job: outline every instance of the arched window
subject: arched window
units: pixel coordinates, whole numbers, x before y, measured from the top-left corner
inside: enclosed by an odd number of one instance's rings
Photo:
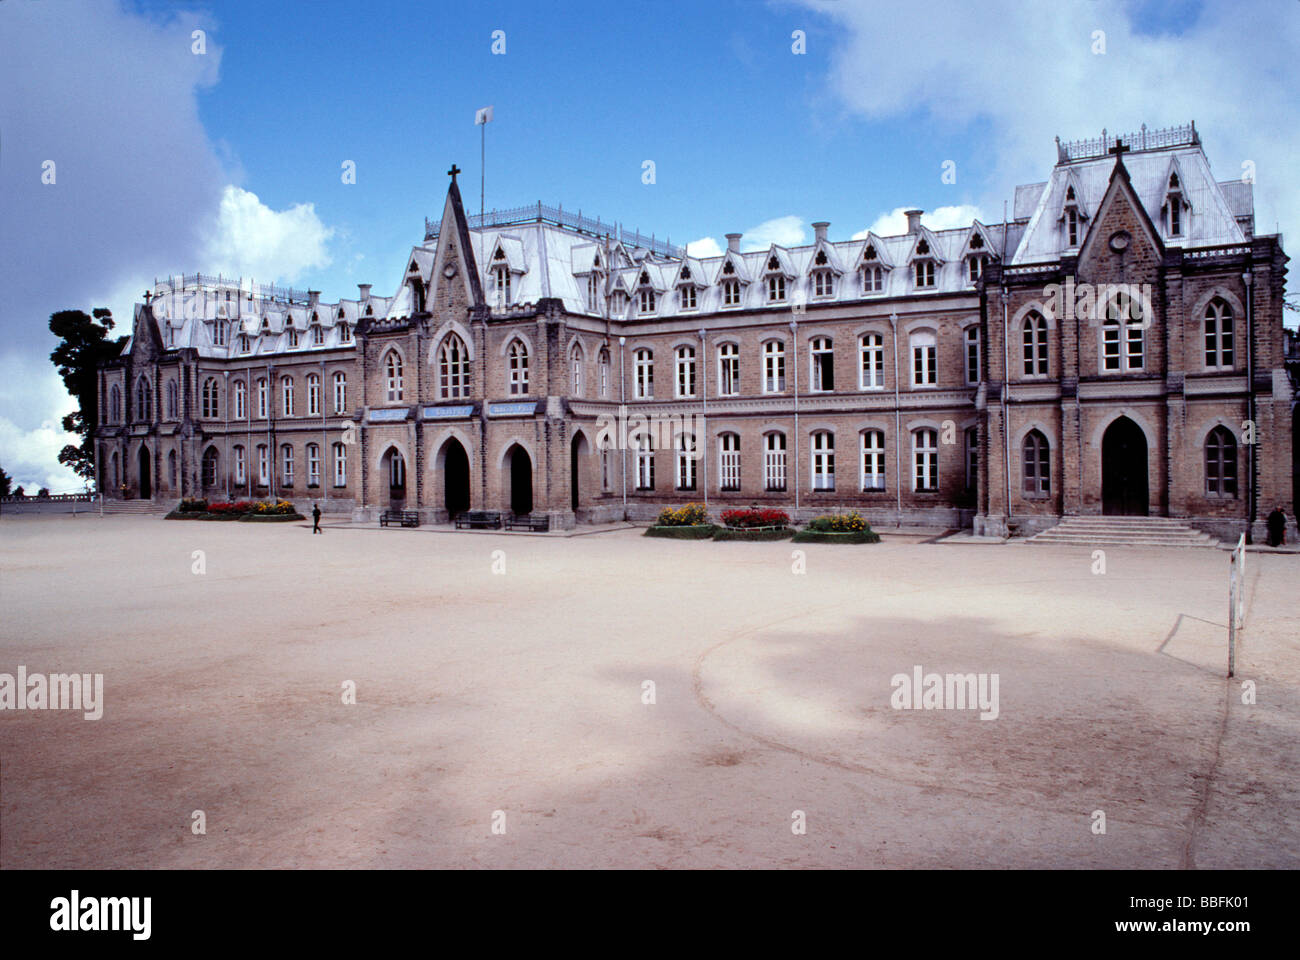
[[[340,342],[344,344],[350,344],[352,341],[352,336],[350,327],[348,323],[344,322],[337,325],[340,333]]]
[[[150,382],[147,378],[142,376],[137,382],[136,395],[136,420],[152,420],[152,394]]]
[[[115,451],[111,458],[111,470],[112,486],[115,492],[119,492],[120,481],[121,483],[118,454]]]
[[[209,488],[214,487],[217,482],[219,455],[216,447],[209,447],[204,453],[201,465],[201,481],[203,486]]]
[[[572,395],[576,397],[582,396],[583,384],[583,352],[581,346],[575,342],[570,351],[570,370]]]
[[[608,349],[602,348],[598,356],[599,388],[599,394],[602,399],[608,396],[609,382],[610,356]]]
[[[966,351],[966,381],[968,385],[976,385],[982,380],[981,332],[978,325],[973,325],[967,328],[964,336]]]
[[[269,412],[269,388],[267,378],[259,378],[256,385],[256,393],[257,415],[258,419],[267,419]]]
[[[240,334],[238,341],[238,349],[241,354],[247,354],[251,352],[251,339],[245,334]]]
[[[728,432],[720,435],[719,440],[720,462],[720,490],[725,491],[739,491],[741,487],[740,456],[740,436],[734,433]]]
[[[1234,363],[1234,319],[1232,309],[1228,303],[1220,298],[1214,298],[1207,307],[1204,320],[1205,350],[1205,363],[1207,368],[1231,368]]]
[[[225,346],[227,341],[226,334],[226,322],[219,319],[214,322],[212,330],[213,334],[213,344],[216,346]]]
[[[780,340],[769,340],[763,344],[763,362],[764,366],[763,393],[785,392],[785,357],[784,342]]]
[[[937,386],[937,343],[935,333],[931,331],[920,331],[913,334],[910,339],[913,357],[913,378],[912,382],[914,386]]]
[[[312,345],[318,347],[324,345],[324,330],[319,324],[314,324],[311,328],[311,335]]]
[[[122,413],[121,389],[115,384],[110,388],[109,399],[109,423],[116,423],[121,421]]]
[[[346,448],[342,442],[334,442],[332,448],[334,487],[345,487],[347,483]]]
[[[179,418],[179,390],[177,381],[173,379],[168,379],[166,391],[167,417],[170,420],[175,420]]]
[[[683,432],[677,435],[675,444],[676,450],[676,489],[684,491],[692,491],[696,489],[696,462],[697,458],[696,443],[694,435],[688,432]]]
[[[287,375],[282,378],[281,384],[282,388],[282,412],[285,417],[289,417],[294,416],[295,398],[295,386],[293,378]]]
[[[936,430],[926,428],[913,431],[914,471],[914,490],[920,492],[933,492],[938,490],[938,439]]]
[[[292,349],[299,346],[299,336],[297,330],[290,327],[287,332],[288,334],[288,347]]]
[[[321,384],[319,375],[313,373],[306,376],[307,391],[307,416],[321,416]]]
[[[346,374],[341,371],[333,373],[333,382],[334,412],[340,414],[345,413],[347,404],[346,391]]]
[[[219,396],[216,378],[210,377],[204,381],[201,393],[201,403],[202,417],[206,419],[214,419],[219,418]]]
[[[718,380],[718,395],[723,396],[737,396],[740,391],[739,368],[739,346],[734,343],[724,343],[719,345],[717,350],[719,367]]]
[[[387,401],[392,402],[402,401],[404,396],[402,358],[395,350],[390,350],[386,355],[384,366],[386,373]]]
[[[243,419],[247,416],[246,409],[246,383],[242,380],[236,380],[233,387],[234,399],[234,407],[233,416],[237,419]]]
[[[828,431],[819,431],[812,434],[812,484],[813,490],[834,490],[834,435]]]
[[[1104,319],[1102,325],[1102,367],[1106,371],[1142,370],[1145,359],[1145,321],[1141,301],[1122,291],[1109,299],[1104,308]]]
[[[650,350],[642,348],[635,351],[634,356],[634,398],[639,399],[653,399],[653,356]]]
[[[257,484],[260,486],[270,486],[271,465],[270,460],[270,450],[266,444],[259,444],[256,449],[257,457]]]
[[[684,345],[677,348],[676,353],[676,372],[675,397],[680,399],[693,398],[696,392],[696,353],[693,347]]]
[[[308,487],[317,487],[320,483],[320,446],[313,442],[307,444],[305,450]]]
[[[177,489],[178,473],[178,462],[176,450],[169,451],[167,460],[168,466],[168,485],[169,489],[174,491]]]
[[[810,347],[810,389],[814,391],[834,391],[834,363],[833,344],[831,338],[825,337],[816,337],[811,340]]]
[[[1046,376],[1048,372],[1048,328],[1046,319],[1036,311],[1030,313],[1025,317],[1022,329],[1023,351],[1023,371],[1025,376]]]
[[[638,490],[653,490],[655,483],[655,470],[653,437],[648,433],[641,433],[637,439],[636,462],[636,481]]]
[[[516,339],[511,344],[508,351],[508,362],[509,394],[514,395],[526,395],[529,390],[529,370],[527,349],[522,341]]]
[[[1046,437],[1035,428],[1026,435],[1022,444],[1022,492],[1028,497],[1042,497],[1050,494],[1050,448]]]
[[[281,448],[282,462],[282,478],[284,486],[292,486],[294,479],[294,458],[293,449],[290,444],[283,444]]]
[[[470,365],[466,346],[455,333],[448,335],[441,344],[438,351],[439,377],[439,390],[441,399],[459,399],[468,397],[470,390]]]
[[[232,450],[234,474],[234,479],[235,483],[241,485],[246,482],[246,475],[245,448],[241,445],[235,445]]]
[[[884,384],[883,339],[881,334],[869,333],[863,335],[860,339],[860,389],[882,389]]]
[[[787,447],[785,434],[779,432],[774,432],[764,435],[764,482],[765,490],[777,492],[786,490],[786,475],[787,471],[786,452]]]
[[[862,432],[861,437],[861,488],[865,493],[886,490],[885,473],[885,455],[884,434],[881,430],[870,429]]]
[[[1208,496],[1228,498],[1237,496],[1237,444],[1232,432],[1222,425],[1211,430],[1206,439],[1205,452],[1206,491]]]

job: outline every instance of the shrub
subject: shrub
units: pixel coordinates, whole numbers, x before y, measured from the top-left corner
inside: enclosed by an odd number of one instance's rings
[[[752,507],[747,509],[724,510],[720,517],[727,528],[744,529],[756,527],[776,527],[781,528],[789,526],[791,520],[787,512],[777,509]]]
[[[707,512],[703,504],[699,503],[689,503],[679,508],[665,508],[659,515],[655,525],[669,527],[704,525],[709,523]]]
[[[716,527],[713,537],[714,541],[772,541],[788,539],[795,532],[790,527],[760,529],[733,527]]]
[[[859,544],[880,542],[880,536],[874,532],[869,530],[839,532],[815,530],[810,528],[800,531],[794,535],[793,541],[797,543],[819,542],[824,543],[846,543]]]
[[[184,498],[180,503],[177,509],[181,513],[199,513],[208,512],[209,508],[206,499],[194,498]]]
[[[665,525],[651,526],[646,529],[644,536],[687,540],[703,540],[711,538],[719,528],[711,524],[700,524],[696,525]]]
[[[855,511],[843,514],[817,516],[806,525],[808,530],[818,532],[844,533],[849,532],[866,532],[871,529],[865,519]]]

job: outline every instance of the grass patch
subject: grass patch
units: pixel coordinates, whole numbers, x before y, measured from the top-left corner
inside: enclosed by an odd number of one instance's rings
[[[719,541],[776,541],[788,539],[794,534],[794,529],[787,527],[763,528],[738,528],[718,527],[712,539]]]
[[[243,522],[254,522],[258,523],[275,522],[303,521],[307,518],[297,513],[291,514],[253,514],[249,513],[233,518]]]
[[[794,535],[793,542],[802,543],[843,543],[854,544],[879,543],[881,539],[879,535],[872,531],[833,532],[809,530],[802,530]]]

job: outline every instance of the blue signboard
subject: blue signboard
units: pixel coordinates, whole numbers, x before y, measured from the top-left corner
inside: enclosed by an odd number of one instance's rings
[[[472,416],[474,406],[470,405],[444,406],[426,406],[423,411],[424,419],[438,419],[461,418]]]
[[[488,408],[489,415],[494,417],[530,415],[536,412],[537,401],[522,403],[500,403],[490,404]]]

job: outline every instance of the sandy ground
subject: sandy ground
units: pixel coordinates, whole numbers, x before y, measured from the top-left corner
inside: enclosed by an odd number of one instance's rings
[[[18,517],[0,519],[0,671],[104,673],[106,708],[98,722],[64,711],[0,711],[0,867],[1300,867],[1300,557],[1250,555],[1248,621],[1234,682],[1224,680],[1227,555],[1216,550],[1108,549],[1106,574],[1093,574],[1091,551],[1081,547],[927,543],[900,537],[876,546],[805,545],[806,573],[792,572],[794,544],[648,540],[629,530],[572,538],[333,527],[313,538],[305,526],[169,522],[146,517]],[[919,665],[927,671],[998,674],[1000,717],[984,722],[971,710],[894,711],[889,678]],[[1242,704],[1240,681],[1255,681],[1258,703]],[[357,704],[343,704],[342,682],[356,682]],[[206,835],[191,832],[193,811],[205,812]],[[193,550],[205,551],[206,574],[193,573]],[[794,810],[805,812],[807,833],[792,832]],[[1093,833],[1095,810],[1106,813],[1106,834]],[[655,703],[642,703],[645,680],[655,683]],[[504,813],[505,833],[492,833],[494,811]]]

